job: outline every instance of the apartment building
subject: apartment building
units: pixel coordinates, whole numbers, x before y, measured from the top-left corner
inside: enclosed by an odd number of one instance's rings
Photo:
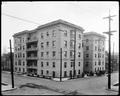
[[[14,65],[14,70],[17,72],[25,72],[28,74],[33,74],[41,76],[45,76],[60,77],[60,75],[63,77],[68,77],[73,75],[73,71],[76,73],[74,73],[77,77],[77,75],[81,75],[83,71],[83,48],[82,44],[83,38],[83,33],[84,29],[81,27],[65,21],[61,20],[57,20],[40,26],[33,30],[28,31],[28,30],[21,32],[17,33],[13,35],[14,39],[14,45],[15,51],[14,49],[15,56]],[[62,53],[61,51],[60,49],[62,49]],[[74,62],[75,60],[75,64]]]
[[[95,72],[101,70],[105,70],[105,36],[97,33],[95,32],[86,32],[88,33],[84,33],[84,41],[83,39],[84,45],[84,50],[83,48],[84,52],[84,68],[83,68],[85,72],[91,72],[89,71]]]

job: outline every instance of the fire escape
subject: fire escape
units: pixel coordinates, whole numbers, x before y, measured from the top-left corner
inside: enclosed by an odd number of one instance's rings
[[[27,61],[27,74],[30,75],[34,76],[37,75],[37,68],[38,54],[37,56],[38,49],[37,42],[38,44],[38,39],[34,36],[31,35],[33,34],[29,34],[28,36],[26,45],[27,45],[26,53],[27,59],[26,57]]]

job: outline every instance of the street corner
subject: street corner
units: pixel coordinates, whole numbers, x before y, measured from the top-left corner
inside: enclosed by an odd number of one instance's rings
[[[1,85],[2,92],[9,91],[17,89],[17,87],[12,88],[12,85],[10,84],[5,83],[1,83],[2,87]]]

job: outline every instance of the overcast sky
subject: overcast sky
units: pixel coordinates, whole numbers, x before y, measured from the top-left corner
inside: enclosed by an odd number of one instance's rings
[[[33,23],[27,22],[17,19],[6,16],[2,14],[2,21],[1,25],[2,31],[1,35],[2,37],[1,44],[2,42],[2,47],[1,49],[2,53],[5,52],[9,52],[9,39],[11,39],[12,41],[12,46],[13,48],[13,39],[12,35],[15,33],[26,30],[31,30],[41,25],[55,20],[62,19],[82,27],[82,28],[86,30],[83,32],[88,32],[92,31],[102,34],[102,32],[108,31],[108,19],[103,19],[103,17],[105,17],[109,15],[109,8],[111,11],[111,15],[116,15],[116,17],[113,17],[113,21],[111,21],[111,30],[115,30],[118,32],[112,33],[115,35],[112,35],[112,50],[113,48],[113,41],[115,44],[114,49],[115,52],[119,52],[119,3],[117,2],[97,2],[99,1],[94,2],[90,1],[90,2],[71,1],[67,2],[68,1],[60,2],[61,1],[53,2],[45,2],[41,1],[43,2],[2,2],[2,13],[11,15],[16,17],[35,22],[40,24],[38,25]],[[106,37],[106,50],[108,50],[108,35],[106,35],[104,34]]]

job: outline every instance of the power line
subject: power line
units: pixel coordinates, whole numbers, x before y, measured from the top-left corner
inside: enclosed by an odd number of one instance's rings
[[[28,20],[14,16],[4,13],[1,14],[15,19],[22,20],[22,21],[31,23],[35,24],[40,25],[40,24],[33,21]]]

